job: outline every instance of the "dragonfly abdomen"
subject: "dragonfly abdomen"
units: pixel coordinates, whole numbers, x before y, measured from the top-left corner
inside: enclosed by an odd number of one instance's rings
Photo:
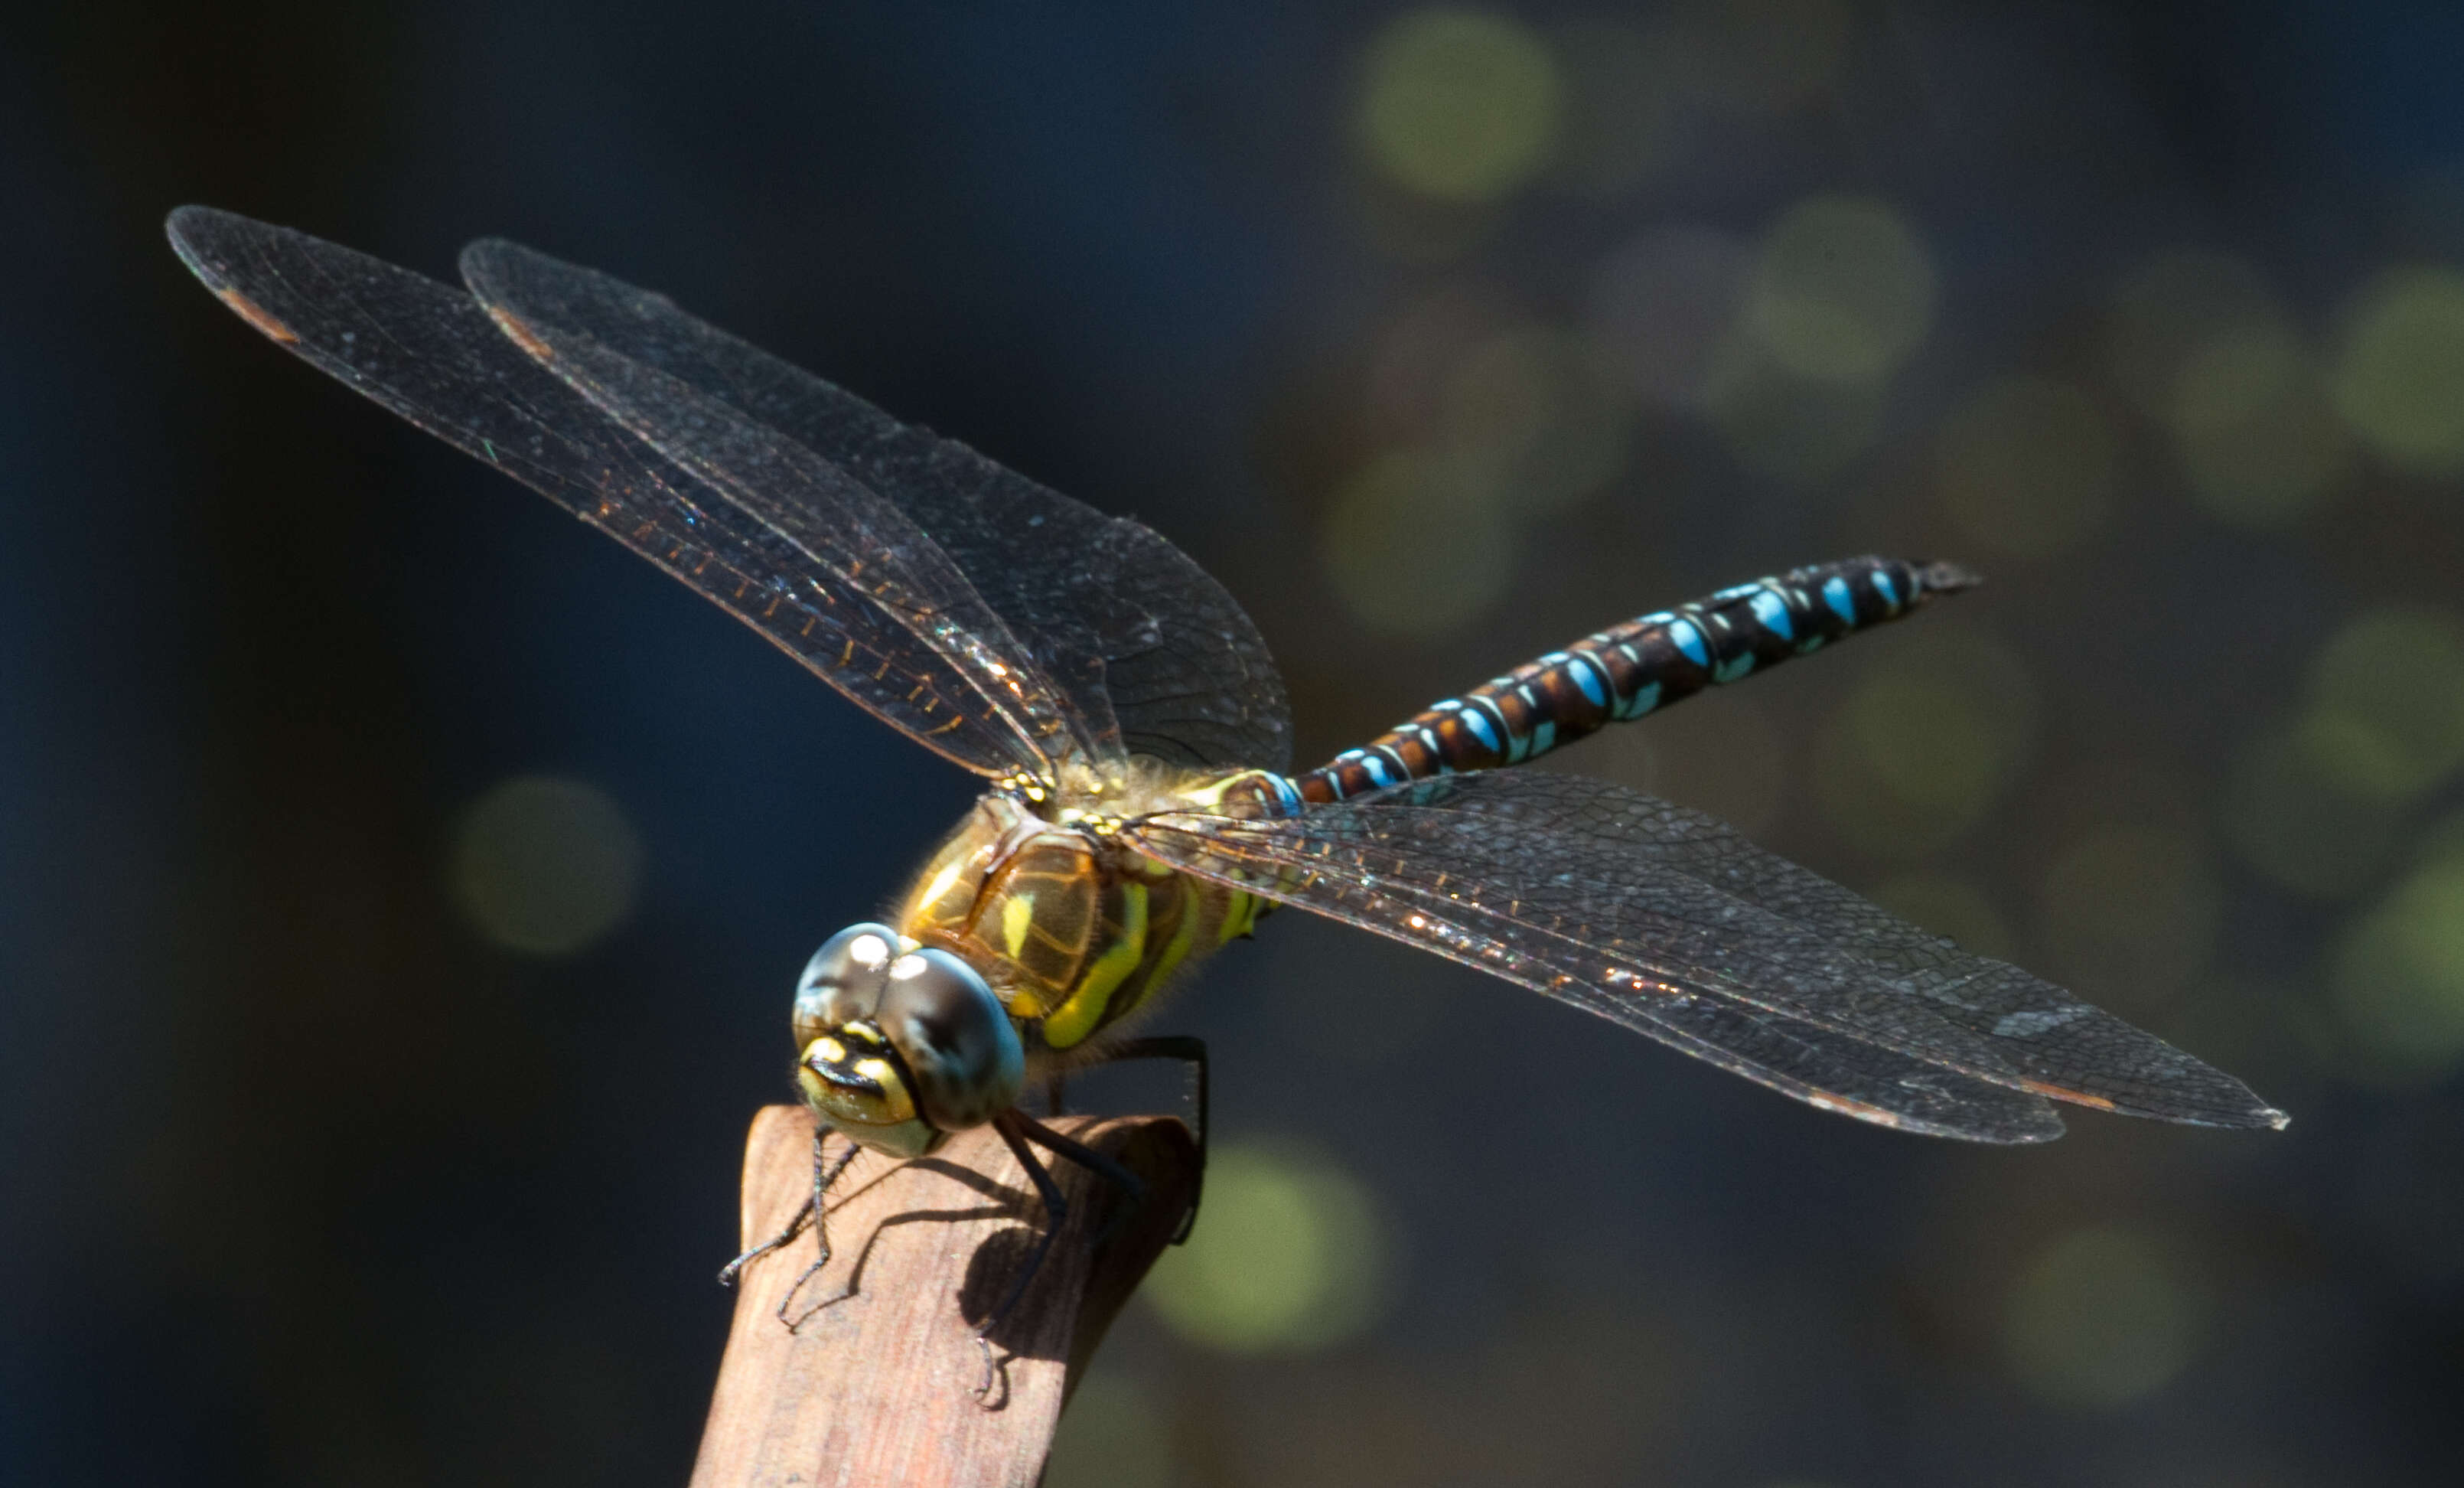
[[[1293,780],[1303,799],[1326,803],[1429,776],[1518,765],[1617,722],[1641,718],[1715,684],[1730,682],[1875,625],[1903,617],[1935,595],[1971,588],[1978,578],[1955,565],[1865,557],[1805,567],[1720,590],[1704,599],[1625,622],[1536,659],[1473,690],[1440,702],[1364,745]]]

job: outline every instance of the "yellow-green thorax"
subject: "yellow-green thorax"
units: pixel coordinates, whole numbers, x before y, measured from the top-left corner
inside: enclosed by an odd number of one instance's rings
[[[1122,846],[1111,828],[1127,815],[1170,810],[1209,811],[1257,779],[1260,772],[1244,771],[1161,784],[1144,783],[1063,798],[1032,786],[1008,785],[986,795],[929,861],[897,915],[902,934],[958,954],[979,971],[1002,1002],[1030,1049],[1069,1050],[1137,1010],[1176,973],[1231,939],[1248,934],[1265,902],[1243,891],[1196,879]]]

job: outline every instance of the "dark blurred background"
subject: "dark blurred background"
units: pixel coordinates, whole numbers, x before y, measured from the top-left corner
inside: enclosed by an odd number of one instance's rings
[[[2464,13],[2444,5],[1959,4],[1730,0],[1646,7],[93,4],[17,13],[0,38],[0,1478],[12,1483],[677,1483],[687,1474],[726,1322],[739,1141],[755,1107],[787,1095],[786,995],[814,943],[879,906],[967,802],[971,784],[608,542],[269,346],[189,280],[161,238],[168,207],[208,201],[448,276],[459,242],[496,233],[615,272],[1087,500],[1159,526],[1242,596],[1282,659],[1309,765],[1447,694],[1606,623],[1790,565],[1870,551],[1968,560],[1993,582],[1909,625],[1570,750],[1556,762],[1692,803],[1916,919],[2040,970],[2243,1076],[2297,1119],[2278,1136],[2080,1118],[2052,1148],[1968,1149],[1831,1120],[1535,996],[1290,912],[1209,967],[1157,1024],[1213,1040],[1221,1149],[1208,1223],[1124,1317],[1067,1423],[1053,1485],[1459,1483],[2314,1485],[2464,1479]]]

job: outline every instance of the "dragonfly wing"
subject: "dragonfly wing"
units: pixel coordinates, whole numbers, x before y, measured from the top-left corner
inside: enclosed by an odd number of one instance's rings
[[[901,508],[944,549],[1067,697],[1073,709],[1133,752],[1187,766],[1287,768],[1291,738],[1284,685],[1253,623],[1213,577],[1149,527],[1102,514],[1010,471],[962,444],[900,422],[855,395],[699,321],[663,297],[502,240],[482,240],[465,249],[461,268],[474,295],[525,325],[586,339],[669,375],[841,468]]]
[[[988,776],[1045,767],[1042,756],[1023,740],[1003,702],[917,633],[913,616],[888,611],[795,539],[687,473],[611,420],[509,341],[479,303],[465,292],[316,237],[210,209],[190,207],[173,212],[167,227],[175,250],[209,289],[271,340],[429,433],[516,477],[735,615],[869,711],[959,765]]]
[[[1443,917],[1384,874],[1300,866],[1310,855],[1287,833],[1258,833],[1258,822],[1228,826],[1221,818],[1155,818],[1130,829],[1135,847],[1190,874],[1292,903],[1479,968],[1609,1018],[1699,1058],[1822,1109],[1921,1134],[1993,1143],[2035,1143],[2058,1137],[2063,1125],[2043,1098],[1874,1045],[1797,1018],[1725,999],[1701,988],[1661,981],[1646,986],[1572,946],[1468,913]],[[1279,885],[1265,881],[1272,875],[1294,875]]]
[[[990,699],[1047,778],[1064,759],[1111,760],[1120,752],[1109,730],[1068,706],[1056,686],[948,556],[906,514],[842,470],[777,432],[681,381],[580,335],[519,322],[497,310],[491,312],[511,342],[661,455],[813,557],[841,591],[860,594]]]
[[[2058,987],[2012,965],[1963,951],[1951,940],[1900,919],[1872,901],[1755,845],[1718,818],[1603,783],[1561,776],[1501,783],[1471,791],[1439,793],[1452,808],[1479,817],[1572,821],[1575,833],[1617,852],[1646,857],[1794,923],[1888,973],[1894,985],[1943,1020],[1991,1040],[1993,1051],[2033,1089],[2059,1099],[2133,1116],[2223,1127],[2282,1127],[2288,1119],[2240,1081]]]
[[[2064,1125],[2043,1098],[1854,1039],[1803,1020],[1711,999],[1680,997],[1659,1003],[1644,1019],[1612,1013],[1620,1021],[1688,1054],[1824,1110],[1923,1135],[2004,1144],[2038,1143],[2059,1137]],[[1601,1011],[1592,1001],[1575,999],[1576,1005]]]
[[[1615,786],[1568,776],[1497,771],[1442,778],[1265,821],[1179,814],[1149,818],[1133,829],[1137,846],[1180,868],[1419,944],[1655,1034],[1708,1003],[1757,1030],[1796,1025],[1818,1032],[1826,1048],[1848,1042],[2032,1100],[2044,1096],[2134,1115],[2230,1127],[2281,1125],[2283,1118],[2232,1077],[2013,967],[1971,955],[1750,844],[1716,820]],[[1835,1093],[1900,1112],[1848,1086]],[[1732,1041],[1718,1044],[1738,1060],[1757,1057]]]

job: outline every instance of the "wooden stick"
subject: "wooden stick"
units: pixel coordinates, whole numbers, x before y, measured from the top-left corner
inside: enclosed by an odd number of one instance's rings
[[[1148,1185],[1145,1202],[1124,1213],[1125,1194],[1067,1159],[1045,1159],[1070,1211],[1037,1278],[990,1340],[995,1366],[990,1390],[979,1396],[986,1363],[975,1329],[1006,1297],[1046,1218],[1024,1171],[990,1127],[958,1136],[935,1156],[900,1165],[868,1151],[832,1186],[827,1229],[833,1260],[797,1291],[787,1316],[803,1319],[791,1332],[776,1312],[817,1254],[810,1233],[746,1268],[693,1482],[693,1488],[753,1488],[757,1485],[1033,1485],[1040,1475],[1062,1407],[1110,1322],[1175,1232],[1198,1176],[1198,1158],[1185,1127],[1174,1117],[1059,1118],[1048,1124],[1125,1165]],[[771,1106],[757,1115],[747,1143],[742,1195],[743,1246],[775,1236],[810,1194],[812,1117],[803,1107]],[[1095,1239],[1115,1216],[1119,1225],[1099,1249]]]

